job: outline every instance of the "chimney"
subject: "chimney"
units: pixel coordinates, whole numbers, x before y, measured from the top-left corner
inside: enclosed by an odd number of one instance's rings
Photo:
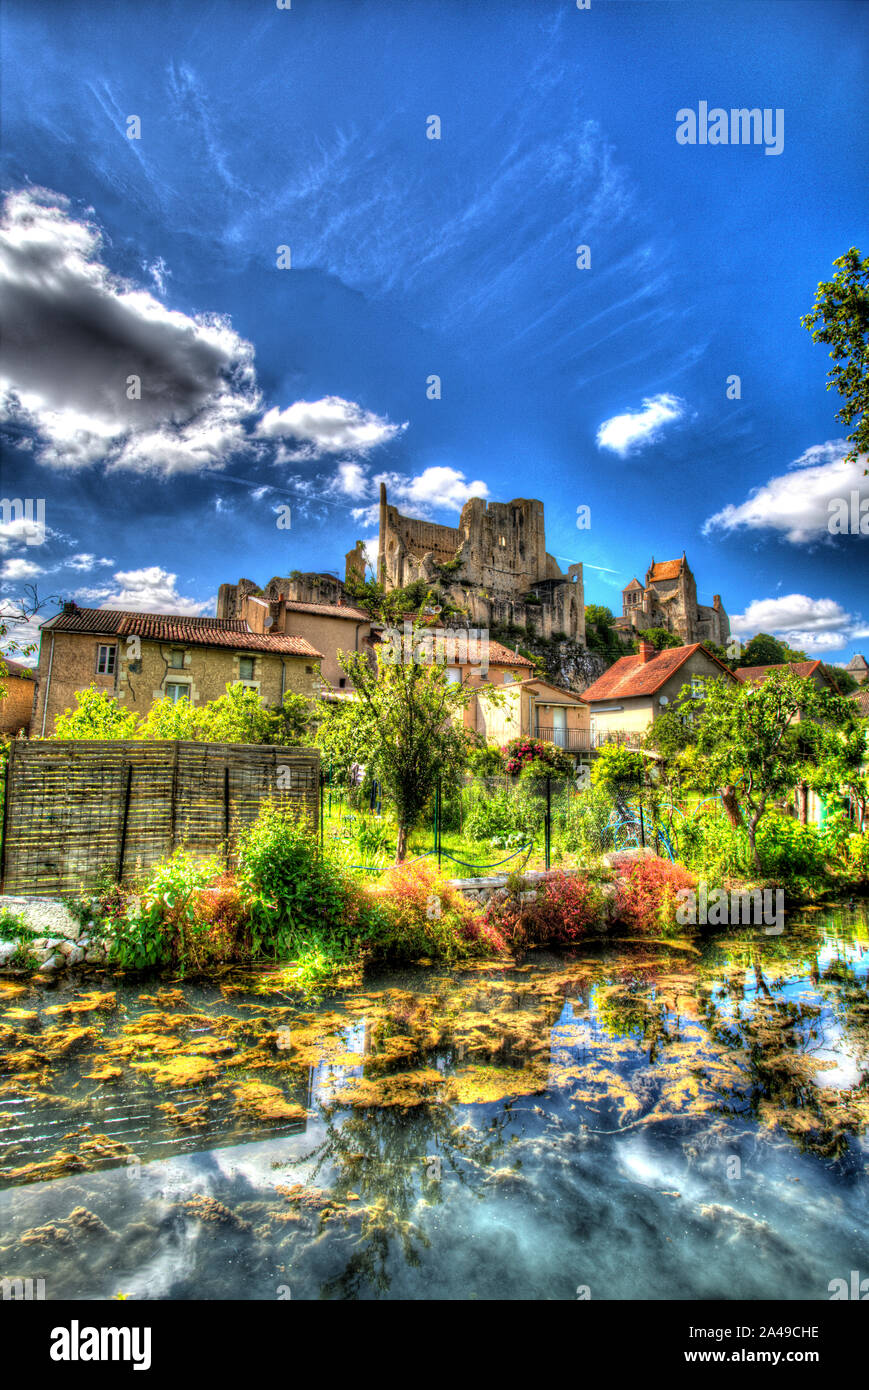
[[[652,660],[658,654],[655,646],[642,637],[639,641],[638,655],[640,664],[645,664]]]

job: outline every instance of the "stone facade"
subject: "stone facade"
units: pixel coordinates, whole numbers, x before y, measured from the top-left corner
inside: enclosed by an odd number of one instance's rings
[[[566,576],[545,547],[544,508],[539,500],[515,499],[505,504],[471,498],[462,509],[458,528],[404,516],[388,503],[385,484],[381,484],[377,577],[389,592],[418,580],[439,584],[450,602],[467,612],[470,625],[487,628],[514,625],[548,638],[558,635],[584,644],[585,636],[584,597],[582,564],[570,565]],[[347,558],[347,578],[358,573],[358,551],[351,551]]]
[[[263,638],[256,633],[232,632],[230,645],[209,645],[207,631],[187,629],[186,639],[183,625],[175,631],[170,625],[184,621],[168,615],[132,615],[133,621],[161,617],[170,627],[165,641],[138,635],[138,646],[121,635],[118,618],[128,616],[105,610],[83,610],[97,615],[85,623],[94,631],[64,630],[65,613],[43,626],[40,649],[38,694],[32,729],[36,736],[53,734],[57,716],[75,705],[75,693],[91,686],[116,698],[125,709],[144,716],[154,700],[167,696],[169,686],[184,687],[184,693],[194,705],[202,705],[223,695],[228,684],[241,680],[257,689],[266,704],[277,705],[288,690],[312,697],[318,689],[320,652],[299,638],[300,650],[262,650]],[[106,649],[114,653],[107,662]]]
[[[21,733],[29,735],[37,688],[34,672],[17,662],[4,658],[0,670],[0,685],[5,686],[6,693],[0,700],[0,733],[14,735]]]
[[[221,584],[218,594],[218,618],[243,619],[257,633],[294,635],[306,639],[323,654],[321,669],[322,679],[337,690],[352,689],[352,684],[340,664],[337,653],[370,650],[372,627],[370,617],[347,600],[343,583],[332,575],[305,574],[292,578],[273,577],[263,589],[243,578],[235,585]]]
[[[650,628],[663,628],[680,637],[685,644],[710,641],[725,646],[730,634],[730,624],[719,594],[714,595],[712,606],[700,605],[697,600],[696,583],[684,552],[680,560],[655,563],[654,556],[645,577],[645,587],[635,577],[623,591],[623,616],[616,621],[616,626],[623,634],[628,635]]]

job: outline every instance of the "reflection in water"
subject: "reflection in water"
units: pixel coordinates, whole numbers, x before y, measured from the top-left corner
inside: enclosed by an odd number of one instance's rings
[[[0,983],[0,1278],[44,1278],[47,1298],[106,1298],[120,1292],[139,1298],[573,1298],[581,1284],[596,1298],[827,1298],[829,1280],[869,1267],[866,1134],[869,1117],[869,950],[865,914],[817,913],[783,935],[611,943],[557,958],[534,953],[520,966],[477,965],[450,973],[423,967],[310,1004],[287,990],[276,970],[232,975],[219,985],[136,983],[129,975],[51,983]]]

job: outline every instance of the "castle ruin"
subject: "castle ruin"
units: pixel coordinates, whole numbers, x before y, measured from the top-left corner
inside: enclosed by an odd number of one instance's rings
[[[487,502],[480,498],[471,498],[463,506],[457,528],[405,516],[388,503],[385,484],[381,484],[377,576],[388,592],[419,580],[439,586],[450,603],[467,614],[471,626],[488,628],[514,626],[547,638],[561,638],[585,644],[585,626],[582,564],[572,564],[564,575],[555,558],[546,552],[543,502],[519,498],[506,503]],[[358,574],[358,551],[347,556],[347,579]]]

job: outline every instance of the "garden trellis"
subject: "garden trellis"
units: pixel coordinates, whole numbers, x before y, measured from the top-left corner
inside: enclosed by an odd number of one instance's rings
[[[2,890],[9,894],[58,895],[93,889],[107,872],[118,881],[128,880],[180,846],[197,855],[226,854],[228,862],[238,833],[253,821],[266,798],[298,809],[316,834],[319,814],[319,752],[306,748],[190,741],[48,741],[12,742],[7,769],[3,815]]]

